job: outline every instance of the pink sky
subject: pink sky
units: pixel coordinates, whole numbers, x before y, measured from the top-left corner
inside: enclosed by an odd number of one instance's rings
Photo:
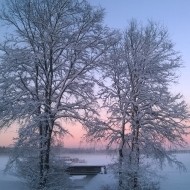
[[[73,136],[68,135],[64,136],[63,139],[63,143],[65,147],[81,147],[92,146],[92,144],[87,144],[83,138],[82,137],[85,132],[81,125],[68,124],[68,127],[69,131],[72,135]],[[6,129],[2,129],[0,132],[0,146],[11,146],[13,143],[13,138],[17,137],[17,135],[18,127],[15,125],[11,127]]]
[[[70,147],[68,148],[76,147],[74,148],[90,147],[94,147],[96,143],[88,143],[82,138],[85,133],[85,131],[82,127],[81,125],[71,124],[67,124],[69,131],[72,135],[73,136],[67,135],[63,137],[63,141],[64,147]],[[17,134],[18,128],[16,125],[6,129],[4,129],[0,131],[0,146],[11,146],[13,143],[13,138],[17,137]],[[185,138],[190,144],[190,134],[189,136]],[[96,145],[97,148],[97,146],[101,147],[104,146],[102,142],[100,144]],[[190,145],[189,146],[190,148]]]

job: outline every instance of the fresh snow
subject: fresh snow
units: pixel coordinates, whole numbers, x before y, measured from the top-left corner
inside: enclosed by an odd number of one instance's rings
[[[190,154],[177,154],[177,158],[181,161],[183,162],[187,169],[187,171],[179,171],[177,168],[166,165],[161,173],[163,175],[163,179],[161,179],[161,185],[160,183],[161,189],[159,190],[189,190],[190,184]],[[114,175],[113,175],[108,172],[108,174],[99,174],[95,176],[91,177],[80,176],[78,177],[75,176],[70,179],[72,179],[74,183],[80,184],[78,189],[76,187],[75,190],[99,190],[100,190],[102,186],[104,186],[108,185],[112,187],[113,187],[116,180],[114,179]],[[1,154],[0,159],[0,189],[5,190],[27,190],[26,186],[21,181],[21,180],[16,177],[9,174],[4,174],[4,172],[3,171],[8,160],[8,156],[2,156]],[[82,160],[86,159],[86,165],[106,165],[112,162],[114,162],[113,161],[112,157],[105,155],[100,154],[96,155],[92,154],[85,154],[77,155],[79,154],[73,154],[68,156],[77,158],[76,157]],[[81,187],[85,184],[86,184],[84,188]],[[84,166],[84,163],[80,163],[83,164]]]
[[[0,190],[28,190],[28,189],[22,181],[18,178],[12,175],[8,174],[7,175],[4,171],[6,164],[8,160],[8,156],[4,156],[0,155]]]
[[[179,161],[180,161],[185,165],[187,170],[185,171],[180,171],[174,167],[171,167],[167,165],[165,166],[163,171],[162,173],[165,177],[166,178],[161,181],[161,190],[189,190],[190,188],[190,153],[186,154],[177,154],[177,157]]]

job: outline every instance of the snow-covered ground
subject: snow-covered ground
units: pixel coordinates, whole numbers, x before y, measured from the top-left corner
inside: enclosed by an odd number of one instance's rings
[[[161,190],[189,190],[190,188],[190,154],[177,154],[177,158],[184,163],[187,169],[187,171],[186,172],[180,171],[178,169],[170,167],[169,165],[166,165],[163,169],[162,173],[164,177],[161,181]],[[3,169],[4,169],[8,159],[8,158],[9,157],[0,155],[0,189],[3,190],[27,190],[27,189],[23,183],[16,177],[10,175],[6,175],[3,173]],[[101,186],[108,184],[112,186],[113,186],[115,181],[114,176],[108,173],[109,174],[99,174],[95,176],[91,177],[84,178],[84,182],[86,183],[85,190],[100,190]],[[76,155],[70,155],[70,156],[81,159],[82,160],[86,160],[86,165],[106,165],[111,162],[113,161],[111,157],[106,155],[100,155],[102,154],[94,155],[84,154],[78,155],[74,154]],[[76,177],[71,178],[75,181],[79,181],[80,183],[80,177],[78,178]]]
[[[173,167],[171,167],[167,165],[164,168],[162,173],[165,177],[165,179],[161,180],[161,190],[190,190],[190,153],[186,154],[185,153],[183,154],[178,154],[176,155],[179,161],[181,161],[185,165],[187,170],[184,172],[185,171],[180,171],[177,169]]]
[[[0,155],[0,190],[27,190],[27,188],[23,182],[18,178],[14,176],[7,174],[6,175],[3,171],[5,168],[6,164],[8,160],[8,156],[4,156]]]

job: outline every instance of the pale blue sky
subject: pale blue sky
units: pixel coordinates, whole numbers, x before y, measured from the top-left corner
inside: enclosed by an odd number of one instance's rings
[[[184,68],[179,71],[180,78],[179,79],[179,84],[174,86],[173,91],[182,93],[190,106],[190,87],[189,83],[190,75],[190,0],[88,0],[92,5],[99,6],[105,8],[105,22],[109,27],[116,28],[124,29],[127,27],[127,23],[130,19],[134,18],[141,22],[145,22],[149,19],[159,23],[167,27],[171,38],[175,45],[177,51],[181,52],[183,58],[183,62]]]
[[[149,19],[159,23],[167,27],[170,35],[170,37],[176,46],[176,50],[180,52],[182,56],[184,68],[179,71],[180,78],[179,79],[179,84],[172,87],[174,92],[179,92],[184,95],[186,101],[190,104],[190,87],[189,83],[190,75],[190,0],[86,0],[95,6],[100,6],[105,9],[105,17],[104,21],[109,27],[116,28],[125,29],[127,26],[127,22],[134,18],[141,22],[145,22]],[[2,40],[2,34],[6,32],[4,31],[1,26],[0,31],[0,40]],[[5,31],[10,33],[10,27]],[[5,0],[0,0],[0,2],[3,1]]]

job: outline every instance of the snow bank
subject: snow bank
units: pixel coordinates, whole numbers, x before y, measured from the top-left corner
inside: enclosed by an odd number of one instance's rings
[[[187,171],[186,172],[180,171],[174,167],[169,167],[171,166],[166,165],[161,173],[165,176],[165,178],[161,180],[161,185],[160,183],[161,189],[159,190],[189,190],[190,188],[190,154],[177,154],[177,158],[181,161],[183,162],[187,169]],[[113,187],[116,181],[114,178],[114,175],[107,173],[109,174],[99,174],[95,176],[91,176],[87,177],[83,176],[73,177],[73,182],[78,183],[79,188],[78,189],[86,190],[101,190],[102,186],[104,186],[108,185],[112,187]],[[1,154],[0,159],[0,189],[3,190],[28,190],[26,186],[16,177],[9,175],[5,175],[3,171],[8,160],[8,156],[2,156]],[[88,165],[92,164],[93,165],[106,165],[112,161],[112,160],[113,159],[108,156],[104,155],[91,155],[84,154],[80,155],[72,155],[81,159],[85,159],[87,161],[86,164]],[[83,188],[84,184],[86,184],[85,187],[84,186]],[[75,190],[77,190],[77,189],[76,187]]]
[[[1,154],[0,159],[0,189],[3,190],[28,190],[28,189],[24,183],[18,178],[14,176],[7,174],[5,174],[3,170],[5,169],[6,164],[8,160],[8,156],[2,156]]]

